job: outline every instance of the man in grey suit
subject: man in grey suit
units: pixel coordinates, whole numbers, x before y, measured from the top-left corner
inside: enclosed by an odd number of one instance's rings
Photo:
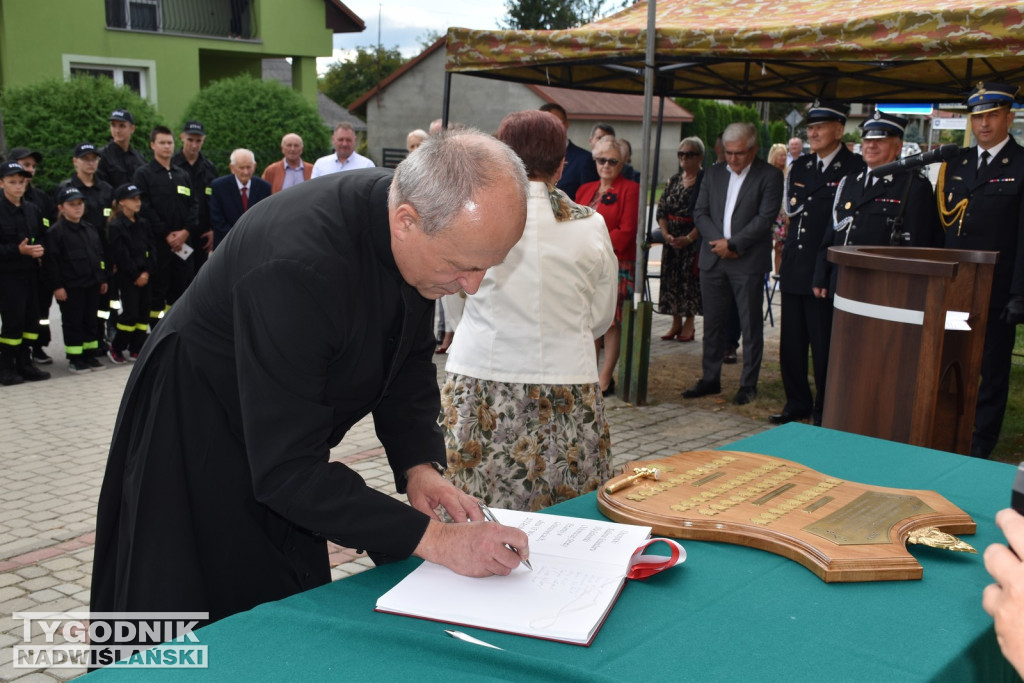
[[[726,161],[709,168],[700,189],[694,213],[695,224],[703,240],[699,257],[704,320],[702,379],[682,394],[685,399],[720,393],[724,335],[731,304],[735,300],[741,323],[743,346],[743,364],[740,387],[733,399],[733,404],[742,405],[754,400],[763,352],[763,322],[761,301],[765,275],[772,267],[771,225],[781,208],[784,176],[777,168],[757,158],[757,129],[750,123],[733,123],[722,132]]]

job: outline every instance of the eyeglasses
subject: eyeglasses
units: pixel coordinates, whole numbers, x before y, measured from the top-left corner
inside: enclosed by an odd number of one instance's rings
[[[595,161],[597,165],[605,165],[616,166],[620,163],[619,159],[608,158],[602,157],[596,157]]]
[[[683,151],[677,153],[677,158],[685,158],[698,157],[702,155],[699,152],[693,151]]]

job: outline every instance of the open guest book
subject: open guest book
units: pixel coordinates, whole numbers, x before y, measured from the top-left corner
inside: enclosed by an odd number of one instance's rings
[[[589,646],[620,593],[627,578],[643,578],[685,561],[685,551],[675,540],[650,538],[650,527],[539,513],[492,509],[500,524],[521,528],[529,536],[532,571],[521,565],[506,576],[475,578],[462,576],[443,566],[425,561],[377,601],[376,611],[421,618],[453,624]],[[645,548],[654,543],[668,544],[669,556],[644,554]]]

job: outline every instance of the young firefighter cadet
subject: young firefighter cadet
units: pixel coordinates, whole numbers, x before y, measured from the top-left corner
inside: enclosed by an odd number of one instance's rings
[[[3,190],[0,199],[0,384],[9,385],[48,379],[50,374],[32,365],[29,345],[38,338],[40,316],[38,310],[39,297],[37,292],[39,260],[44,256],[44,247],[37,242],[43,231],[42,217],[37,206],[23,199],[31,174],[17,162],[10,161],[0,164],[0,186]]]
[[[169,128],[156,126],[149,137],[154,156],[152,161],[136,170],[133,182],[142,192],[141,214],[150,224],[156,246],[156,270],[152,275],[151,325],[156,323],[165,310],[177,300],[189,285],[194,275],[196,259],[193,251],[199,247],[198,222],[198,208],[188,172],[170,163],[174,150],[174,138]]]
[[[52,303],[52,294],[40,280],[37,287],[39,299],[38,311],[40,316],[39,337],[30,344],[32,360],[37,364],[51,364],[52,360],[44,349],[52,342],[48,316]],[[56,220],[57,216],[56,203],[51,195],[33,186],[31,177],[23,199],[34,204],[41,210],[44,233]],[[43,158],[40,152],[24,147],[16,147],[9,152],[8,160],[18,162],[34,177],[38,165],[42,163]],[[41,268],[38,272],[41,279]]]
[[[149,224],[139,213],[141,202],[139,197],[141,190],[133,184],[124,184],[115,190],[111,217],[108,227],[113,265],[116,270],[115,280],[121,293],[122,310],[116,324],[117,331],[107,355],[116,365],[136,360],[147,336],[150,305],[150,275],[156,267],[155,249]]]
[[[57,195],[66,187],[74,187],[82,193],[85,201],[85,211],[82,220],[96,230],[103,246],[104,260],[110,263],[106,225],[109,216],[113,192],[111,185],[99,178],[96,173],[100,158],[95,145],[89,142],[82,142],[74,148],[72,159],[75,172],[58,186]],[[106,352],[105,323],[110,317],[112,309],[116,309],[116,291],[108,290],[107,295],[101,299],[98,307],[96,325],[100,352]]]
[[[96,229],[82,219],[85,212],[85,197],[77,188],[69,186],[60,191],[57,200],[61,218],[45,235],[46,254],[43,263],[46,279],[60,307],[65,348],[69,363],[69,372],[82,373],[106,368],[99,360],[96,317],[101,295],[107,292],[103,247]]]

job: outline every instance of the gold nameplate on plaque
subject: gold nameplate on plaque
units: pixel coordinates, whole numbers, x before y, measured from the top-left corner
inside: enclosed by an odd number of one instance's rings
[[[767,550],[796,561],[827,582],[846,582],[921,579],[924,569],[906,549],[907,542],[971,553],[975,550],[952,534],[974,534],[976,526],[972,518],[936,492],[881,487],[833,478],[795,462],[760,454],[731,451],[693,451],[654,461],[630,463],[625,473],[608,481],[598,494],[598,509],[614,521],[652,526],[654,534],[678,538],[727,542]],[[637,476],[641,470],[658,470],[658,478]]]

